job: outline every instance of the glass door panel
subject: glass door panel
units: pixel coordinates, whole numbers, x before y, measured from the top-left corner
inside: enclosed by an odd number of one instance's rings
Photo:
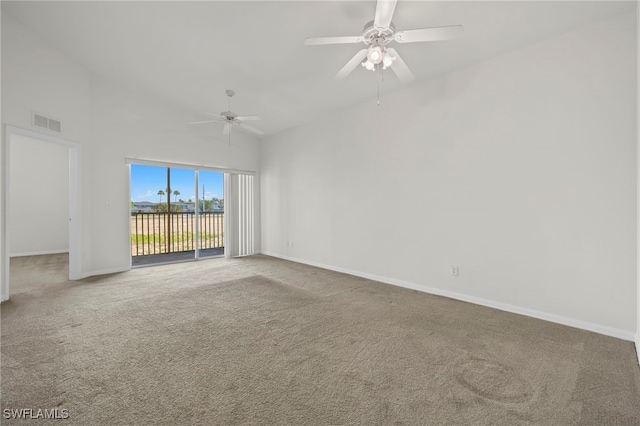
[[[199,257],[224,256],[224,173],[204,171],[199,171],[199,198],[198,202],[199,214]]]
[[[131,253],[133,266],[182,260],[194,259],[196,243],[195,238],[195,171],[190,170],[131,164]],[[185,200],[184,193],[191,197],[191,205]]]

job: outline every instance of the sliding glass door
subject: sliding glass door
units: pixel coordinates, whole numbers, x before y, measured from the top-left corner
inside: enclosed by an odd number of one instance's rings
[[[173,168],[131,164],[131,253],[133,266],[157,263],[161,263],[224,255],[224,174],[183,168]]]

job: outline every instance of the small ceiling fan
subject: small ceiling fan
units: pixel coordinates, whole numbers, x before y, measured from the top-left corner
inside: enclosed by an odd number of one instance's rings
[[[219,114],[205,113],[216,118],[210,120],[191,122],[188,124],[199,124],[217,122],[224,122],[224,127],[222,133],[230,136],[232,126],[236,125],[249,131],[259,135],[264,135],[264,132],[245,123],[249,121],[261,120],[259,116],[239,116],[234,112],[231,111],[230,103],[232,98],[236,93],[232,90],[226,90],[226,93],[229,99],[229,104],[228,111],[224,111]]]
[[[347,44],[351,43],[356,44],[361,42],[369,47],[359,50],[355,55],[336,75],[335,79],[343,79],[348,75],[360,64],[368,70],[373,71],[391,68],[403,84],[416,78],[394,48],[386,47],[390,42],[407,43],[446,40],[457,38],[463,31],[463,27],[459,25],[400,31],[396,31],[395,25],[391,21],[398,0],[378,0],[377,2],[374,20],[367,23],[363,28],[362,35],[356,36],[307,38],[304,45]]]

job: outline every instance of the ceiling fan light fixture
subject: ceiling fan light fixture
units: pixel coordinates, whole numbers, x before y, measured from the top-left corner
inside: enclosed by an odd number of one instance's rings
[[[396,57],[392,55],[385,49],[382,60],[383,65],[383,69],[385,69],[390,66],[391,66]]]
[[[368,60],[375,65],[379,64],[383,59],[383,52],[381,47],[377,45],[375,46],[371,46],[369,49],[367,56]]]
[[[370,71],[374,71],[375,69],[375,64],[372,62],[367,58],[367,60],[363,62],[362,61],[362,66],[366,69]]]

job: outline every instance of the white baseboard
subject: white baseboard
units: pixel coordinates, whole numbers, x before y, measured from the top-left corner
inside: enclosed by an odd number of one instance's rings
[[[36,251],[32,252],[12,253],[11,252],[10,257],[23,257],[28,256],[47,255],[52,254],[69,253],[69,249],[57,249],[59,250],[54,250]]]
[[[638,330],[638,332],[636,334],[635,344],[637,359],[638,357],[638,364],[640,367],[640,330]]]
[[[636,347],[640,346],[637,336],[632,332],[557,315],[508,304],[503,303],[468,295],[417,284],[392,278],[379,276],[372,274],[360,272],[288,256],[263,251],[262,254],[291,261],[360,277],[388,284],[411,289],[422,292],[446,297],[496,309],[544,320],[605,335],[629,341],[636,341]]]
[[[80,279],[82,279],[94,276],[104,275],[116,273],[127,272],[131,270],[131,267],[122,267],[118,268],[106,269],[101,270],[93,271],[82,273],[82,274]]]

